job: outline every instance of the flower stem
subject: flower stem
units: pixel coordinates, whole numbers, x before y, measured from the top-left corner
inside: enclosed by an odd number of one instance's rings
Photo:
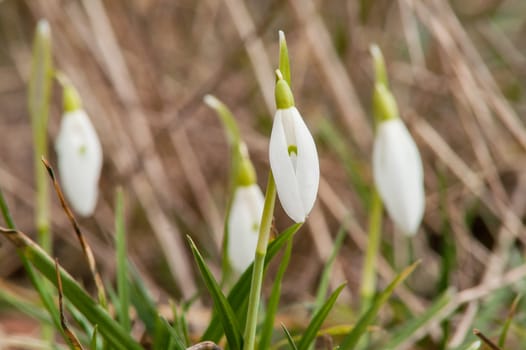
[[[377,259],[381,237],[380,237],[382,222],[382,211],[383,207],[382,202],[376,189],[374,189],[371,198],[369,213],[369,221],[368,244],[362,274],[361,293],[362,303],[361,301],[362,315],[369,307],[374,297],[376,286],[376,273]]]
[[[260,224],[258,240],[255,257],[249,299],[247,319],[244,337],[244,350],[254,350],[255,346],[256,330],[263,277],[265,256],[266,256],[268,242],[271,228],[276,197],[276,188],[272,172],[269,172],[268,181],[265,197],[264,207]]]
[[[47,128],[51,93],[52,73],[51,40],[49,24],[45,21],[41,19],[38,23],[33,44],[32,58],[28,97],[28,108],[31,118],[34,152],[34,166],[36,186],[36,197],[35,217],[39,243],[45,251],[50,252],[52,243],[49,220],[49,191],[46,172],[40,161],[42,156],[47,157]]]

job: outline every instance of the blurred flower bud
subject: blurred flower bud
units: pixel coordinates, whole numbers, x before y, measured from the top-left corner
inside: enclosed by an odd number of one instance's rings
[[[230,264],[237,273],[241,273],[253,262],[258,239],[260,220],[261,220],[264,203],[264,196],[258,185],[254,183],[250,185],[236,187],[234,194],[228,222],[228,231],[229,235],[227,245],[227,251]]]
[[[101,146],[97,134],[86,113],[82,108],[78,94],[72,86],[66,85],[63,92],[64,100],[64,113],[55,145],[58,158],[58,166],[61,185],[68,200],[75,211],[82,216],[88,216],[93,213],[96,205],[98,193],[98,185],[103,159]]]

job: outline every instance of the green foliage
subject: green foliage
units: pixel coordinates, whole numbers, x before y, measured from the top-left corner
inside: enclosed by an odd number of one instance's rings
[[[265,320],[264,320],[260,334],[259,349],[265,349],[269,348],[274,327],[275,316],[278,309],[281,292],[281,286],[284,275],[290,260],[292,249],[292,236],[288,242],[280,265],[274,281],[271,294],[266,306]]]
[[[196,262],[200,271],[206,286],[214,301],[214,306],[220,316],[221,322],[230,347],[234,350],[241,350],[243,345],[243,336],[237,319],[232,308],[225,297],[203,258],[191,238],[187,236],[188,241]]]
[[[358,321],[349,334],[345,337],[340,346],[341,350],[350,350],[354,349],[360,339],[365,333],[369,325],[371,325],[381,308],[387,301],[397,286],[405,280],[414,270],[418,266],[419,262],[417,262],[404,269],[401,273],[397,275],[384,291],[380,293],[369,308]]]
[[[298,350],[306,350],[310,347],[318,332],[318,331],[334,305],[340,293],[346,285],[345,282],[335,290],[331,295],[326,302],[318,311],[314,316],[307,328],[304,332],[302,337],[298,345]]]

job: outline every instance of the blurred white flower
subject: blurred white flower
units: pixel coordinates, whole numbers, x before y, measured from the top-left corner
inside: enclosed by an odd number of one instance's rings
[[[96,132],[87,115],[83,109],[77,109],[73,111],[65,112],[62,118],[60,129],[55,145],[58,158],[58,166],[60,177],[60,183],[69,202],[75,211],[82,216],[88,216],[93,213],[96,205],[98,193],[98,184],[102,166],[102,149]]]
[[[417,231],[423,216],[425,204],[425,199],[423,181],[423,168],[420,154],[414,141],[402,121],[398,118],[379,122],[374,143],[373,158],[373,170],[376,187],[389,215],[399,230],[408,235],[414,235]]]
[[[257,184],[252,184],[247,186],[238,186],[235,191],[228,222],[228,234],[227,253],[231,264],[234,270],[238,273],[242,273],[253,262],[258,239],[260,220],[261,220],[264,203],[264,196]]]
[[[278,109],[275,115],[270,141],[269,152],[270,164],[275,181],[278,195],[282,206],[288,216],[296,222],[304,222],[314,204],[317,194],[319,182],[319,162],[316,148],[313,138],[296,107],[280,108],[278,103]]]

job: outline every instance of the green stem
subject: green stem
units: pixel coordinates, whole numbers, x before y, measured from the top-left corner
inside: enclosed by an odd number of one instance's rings
[[[362,313],[368,309],[371,304],[375,294],[376,288],[376,273],[377,259],[381,237],[380,237],[382,222],[382,215],[383,205],[376,189],[374,189],[372,194],[370,210],[369,211],[369,221],[368,244],[362,273],[361,294],[362,300],[361,305],[362,309]]]
[[[36,218],[36,223],[38,235],[38,242],[45,251],[51,253],[52,245],[52,241],[50,232],[49,207],[49,189],[46,171],[40,159],[43,157],[47,158],[47,153],[46,140],[38,140],[37,138],[36,143],[34,161],[36,181],[36,193],[37,197]]]
[[[276,188],[272,172],[269,172],[268,180],[263,211],[260,226],[259,234],[254,263],[249,300],[246,326],[244,337],[244,350],[255,350],[255,345],[256,331],[262,283],[263,279],[264,264],[270,232],[272,224],[276,195]]]

